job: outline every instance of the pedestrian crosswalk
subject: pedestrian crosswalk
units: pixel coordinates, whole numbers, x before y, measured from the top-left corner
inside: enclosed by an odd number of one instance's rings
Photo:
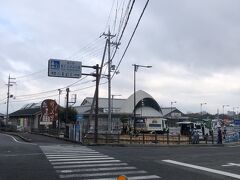
[[[160,179],[160,177],[156,175],[151,175],[146,171],[137,169],[137,168],[119,160],[114,158],[107,155],[102,154],[96,151],[84,146],[64,145],[48,145],[46,146],[40,146],[45,155],[54,168],[61,179],[74,179],[97,180],[116,180],[118,175],[126,175],[128,178],[128,180],[135,180]]]

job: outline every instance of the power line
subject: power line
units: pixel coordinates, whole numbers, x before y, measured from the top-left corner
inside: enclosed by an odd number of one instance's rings
[[[100,43],[99,38],[95,38],[94,40],[88,43],[84,46],[77,50],[76,52],[69,56],[64,59],[67,59],[71,57],[71,56],[75,56],[81,51],[91,49],[89,48],[93,47],[93,49],[90,50],[92,50],[96,49],[98,46],[99,45],[95,42],[99,41]],[[38,71],[34,72],[24,75],[16,77],[18,79],[22,79],[30,76],[34,76],[35,75],[43,72],[47,70],[46,69],[47,68],[42,69]],[[86,55],[90,52],[86,52],[85,55]],[[99,47],[97,50],[99,51]],[[96,51],[92,51],[94,52]]]
[[[105,28],[105,32],[106,31],[109,25],[110,19],[114,5],[116,0],[114,0],[112,3],[112,5],[108,16],[108,20],[107,20],[104,30]]]
[[[93,85],[89,86],[82,88],[74,90],[71,90],[71,92],[74,92],[83,90],[88,89],[94,87],[96,87],[96,85]],[[100,85],[102,85],[107,83],[108,81],[104,82],[99,84]]]
[[[117,37],[116,41],[118,42],[119,45],[120,43],[126,28],[129,21],[130,16],[134,5],[135,4],[135,0],[133,0],[133,2],[132,3],[126,19],[125,23],[120,36],[118,40],[119,33],[117,36]],[[115,49],[115,50],[111,58],[112,61],[115,56],[118,48],[118,47],[117,45]],[[127,8],[126,13],[130,5],[131,1],[132,0],[130,0],[128,5]],[[119,32],[120,34],[120,31]]]
[[[29,76],[30,76],[41,73],[42,72],[47,70],[45,69],[41,69],[43,70],[39,70],[39,71],[28,74],[21,76],[16,77],[16,79],[20,79],[25,78]]]
[[[147,0],[147,1],[144,7],[140,16],[136,25],[129,41],[120,60],[112,76],[112,78],[113,78],[117,71],[126,53],[131,42],[133,38],[133,36],[134,36],[140,22],[142,17],[149,2],[149,0]]]
[[[0,102],[3,101],[4,101],[8,98],[4,98],[0,100]]]
[[[53,92],[57,91],[59,89],[64,89],[72,86],[78,83],[87,77],[88,76],[84,76],[84,77],[79,80],[78,80],[75,82],[61,88],[59,88],[51,90],[40,92],[38,93],[28,94],[16,96],[16,98],[26,97],[29,96],[33,96],[40,95]]]

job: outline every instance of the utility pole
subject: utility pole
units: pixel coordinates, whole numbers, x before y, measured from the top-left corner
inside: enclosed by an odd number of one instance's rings
[[[10,96],[10,86],[13,86],[13,83],[17,83],[15,82],[10,81],[13,80],[17,79],[15,78],[11,78],[9,73],[8,81],[8,85],[7,83],[8,88],[7,93],[7,107],[6,122],[6,126],[7,126],[9,119],[9,98],[13,97],[12,96],[11,94]]]
[[[60,89],[58,89],[59,94],[58,105],[58,127],[59,133],[61,128],[60,125],[61,127],[60,116],[60,106],[61,108],[60,103],[60,97],[62,90]]]
[[[110,37],[111,39],[110,29],[108,32],[108,132],[112,131],[111,130],[111,124],[110,126],[111,120],[111,68],[112,64],[111,60],[110,45]]]
[[[99,109],[98,107],[99,101],[98,103],[99,95],[99,66],[97,63],[96,68],[96,89],[95,94],[96,92],[96,97],[95,112],[95,118],[94,133],[94,142],[97,143],[98,141],[98,113]]]
[[[68,112],[69,98],[69,88],[67,88],[66,91],[67,92],[66,97],[66,114],[65,112],[66,116],[66,124],[69,122],[68,117]]]
[[[108,55],[108,73],[107,78],[108,76],[108,124],[107,122],[108,126],[108,133],[110,133],[111,129],[111,111],[112,107],[111,102],[111,73],[112,67],[111,50],[111,45],[119,46],[118,45],[120,44],[113,42],[111,42],[111,39],[117,35],[113,35],[110,33],[110,29],[109,29],[107,34],[105,33],[102,34],[107,38]]]

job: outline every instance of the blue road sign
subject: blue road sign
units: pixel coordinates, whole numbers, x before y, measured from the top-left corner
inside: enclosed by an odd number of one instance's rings
[[[49,59],[48,66],[48,76],[55,77],[72,78],[80,78],[82,73],[82,63],[79,61],[60,60],[58,60],[60,59]]]

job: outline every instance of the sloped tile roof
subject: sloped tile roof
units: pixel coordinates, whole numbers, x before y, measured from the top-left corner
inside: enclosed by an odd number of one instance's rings
[[[36,114],[41,112],[40,108],[32,108],[28,109],[21,109],[14,112],[8,115],[11,117],[17,117],[21,116],[19,117],[27,116],[31,116],[36,115]]]

